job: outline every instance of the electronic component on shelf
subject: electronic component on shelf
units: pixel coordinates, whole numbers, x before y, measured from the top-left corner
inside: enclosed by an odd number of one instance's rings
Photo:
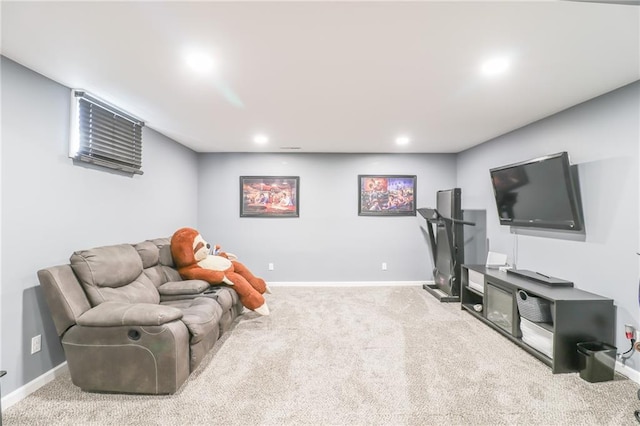
[[[558,278],[550,276],[537,272],[528,270],[520,269],[509,269],[506,273],[517,275],[521,277],[534,280],[541,283],[549,286],[560,287],[573,287],[573,282],[568,281]]]

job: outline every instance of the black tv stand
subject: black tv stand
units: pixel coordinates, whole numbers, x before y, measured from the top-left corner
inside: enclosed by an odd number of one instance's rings
[[[461,307],[473,317],[481,321],[532,355],[551,367],[553,373],[565,373],[578,371],[582,368],[576,345],[580,342],[596,341],[611,344],[615,343],[615,307],[612,299],[607,298],[572,287],[560,287],[544,285],[539,281],[515,274],[488,268],[484,265],[463,265],[461,276]],[[523,333],[524,318],[522,317],[518,304],[519,290],[549,302],[552,316],[551,322],[529,324],[537,330],[534,339],[529,340]]]
[[[517,275],[522,277],[534,280],[548,286],[559,287],[573,287],[573,282],[568,281],[558,278],[542,274],[538,272],[527,270],[512,269],[508,269],[507,272],[511,274]]]

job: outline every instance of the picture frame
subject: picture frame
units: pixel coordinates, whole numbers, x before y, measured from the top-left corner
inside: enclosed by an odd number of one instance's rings
[[[414,175],[358,175],[358,216],[416,216],[416,203],[417,177]]]
[[[240,217],[276,218],[299,217],[299,200],[300,180],[299,176],[240,176]]]

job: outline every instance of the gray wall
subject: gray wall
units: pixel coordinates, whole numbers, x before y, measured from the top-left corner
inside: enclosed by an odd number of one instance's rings
[[[197,185],[197,154],[145,127],[143,134],[144,148],[143,165],[144,175],[132,177],[97,169],[74,165],[68,157],[70,90],[3,57],[1,61],[2,138],[1,175],[2,212],[1,221],[1,282],[0,368],[9,372],[2,380],[2,391],[5,396],[64,361],[64,356],[39,287],[36,271],[41,268],[67,262],[72,251],[100,245],[142,241],[146,239],[170,235],[179,226],[196,226]],[[30,340],[36,334],[42,334],[42,352],[30,355]]]
[[[270,281],[410,281],[431,279],[431,265],[423,232],[424,220],[420,217],[361,217],[357,215],[357,174],[414,174],[418,176],[418,207],[434,206],[436,190],[461,186],[464,209],[487,209],[487,232],[493,250],[507,253],[519,266],[575,281],[577,287],[613,298],[618,308],[618,346],[624,348],[623,323],[638,325],[640,314],[637,303],[639,222],[638,201],[640,190],[638,131],[640,87],[637,83],[509,134],[458,155],[219,154],[198,155],[146,127],[144,131],[144,176],[129,177],[76,165],[66,156],[69,131],[69,90],[2,57],[1,62],[2,110],[0,252],[0,368],[10,371],[1,383],[4,396],[61,363],[64,357],[35,276],[39,268],[66,262],[73,250],[114,243],[133,242],[169,234],[183,226],[196,226],[207,240],[237,254],[255,272]],[[567,149],[580,174],[587,232],[582,242],[549,233],[514,234],[498,223],[488,177],[488,168]],[[301,177],[301,218],[275,219],[239,218],[239,177],[243,175],[292,175]],[[29,355],[31,336],[43,334],[43,352]],[[388,272],[381,271],[380,262],[388,262]],[[275,271],[267,271],[268,262],[275,263]],[[638,371],[637,359],[629,363]]]
[[[417,176],[417,207],[435,206],[435,194],[438,189],[446,189],[455,186],[455,155],[419,154],[360,155],[350,154],[206,154],[199,157],[199,193],[198,222],[200,232],[207,241],[221,245],[224,250],[234,253],[255,273],[270,281],[303,282],[326,281],[338,282],[351,281],[421,281],[433,279],[426,240],[420,229],[425,220],[419,215],[408,217],[372,217],[358,216],[358,174],[405,174]],[[300,176],[300,218],[239,218],[240,192],[239,176],[272,175]],[[388,271],[381,271],[381,262],[388,263]],[[268,262],[274,263],[274,271],[267,271]]]
[[[463,189],[463,208],[487,208],[487,233],[492,250],[508,254],[519,269],[528,269],[573,281],[576,287],[614,299],[617,310],[617,347],[625,352],[629,347],[629,341],[624,338],[624,323],[639,327],[640,311],[638,304],[638,292],[639,204],[640,82],[630,85],[520,129],[462,153],[457,156],[458,185]],[[488,172],[490,168],[562,151],[568,151],[572,164],[577,164],[587,232],[582,240],[567,238],[566,234],[535,231],[511,233],[509,227],[499,225]],[[638,371],[640,365],[637,353],[627,364]]]

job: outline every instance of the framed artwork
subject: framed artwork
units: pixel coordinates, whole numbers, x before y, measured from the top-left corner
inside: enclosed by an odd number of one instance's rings
[[[299,176],[240,176],[240,217],[299,217]]]
[[[358,191],[359,196],[358,213],[361,216],[416,216],[416,190],[417,180],[415,175],[358,175]]]

